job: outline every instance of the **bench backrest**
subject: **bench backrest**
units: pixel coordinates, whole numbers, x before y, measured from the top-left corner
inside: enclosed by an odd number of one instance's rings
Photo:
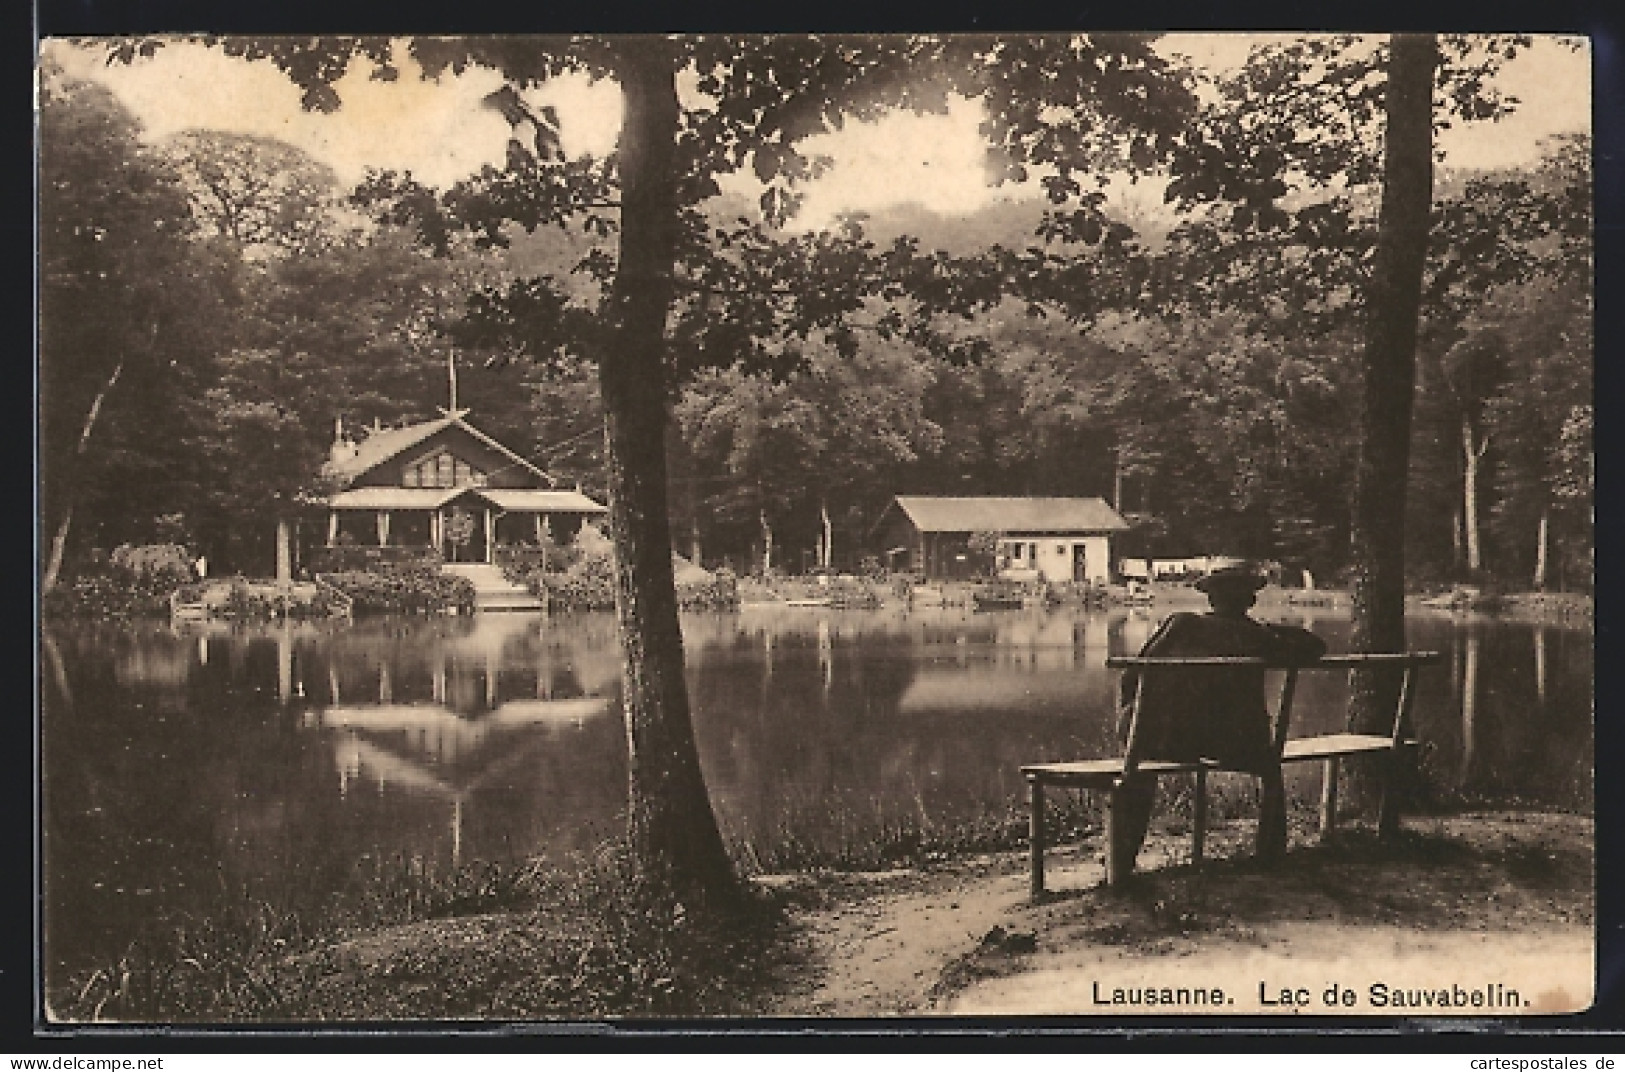
[[[1442,654],[1434,651],[1395,653],[1355,653],[1324,656],[1314,662],[1291,665],[1273,664],[1261,658],[1226,656],[1190,656],[1168,657],[1115,656],[1107,658],[1107,667],[1117,669],[1138,669],[1142,676],[1142,687],[1136,690],[1124,754],[1125,777],[1133,773],[1141,758],[1143,729],[1141,701],[1147,690],[1143,687],[1144,675],[1179,668],[1221,667],[1258,667],[1284,671],[1272,726],[1272,742],[1277,757],[1281,754],[1289,737],[1291,712],[1298,674],[1303,671],[1331,670],[1366,671],[1384,669],[1402,671],[1402,676],[1393,718],[1389,731],[1396,745],[1407,736],[1415,695],[1414,680],[1416,669],[1442,662]]]

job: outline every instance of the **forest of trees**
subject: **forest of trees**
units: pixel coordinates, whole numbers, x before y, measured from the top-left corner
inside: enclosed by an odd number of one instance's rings
[[[480,65],[506,81],[485,100],[513,126],[506,161],[439,191],[385,172],[346,192],[324,167],[286,144],[201,130],[152,146],[109,92],[47,69],[41,86],[41,427],[47,588],[117,542],[186,541],[227,567],[266,573],[273,518],[311,507],[330,430],[431,417],[454,350],[470,368],[458,393],[484,428],[554,472],[610,499],[629,749],[629,835],[641,876],[683,904],[722,906],[734,886],[692,745],[670,546],[745,563],[769,548],[789,567],[827,531],[833,564],[851,567],[878,512],[893,493],[1106,494],[1135,522],[1123,551],[1242,553],[1354,576],[1356,650],[1403,647],[1403,583],[1433,578],[1589,586],[1591,574],[1591,199],[1588,143],[1560,139],[1539,162],[1509,174],[1434,175],[1432,127],[1505,115],[1492,75],[1528,41],[1510,37],[1315,37],[1258,46],[1239,71],[1206,77],[1137,35],[1063,38],[416,38],[407,45],[424,78]],[[1009,180],[1037,177],[1045,198],[974,220],[941,220],[923,209],[807,235],[785,227],[816,164],[800,147],[811,133],[894,110],[941,111],[952,92],[981,100],[991,165]],[[277,66],[318,110],[342,106],[335,84],[353,62],[399,78],[389,39],[217,39],[216,48]],[[618,82],[626,111],[611,158],[564,158],[556,116],[521,93],[565,71]],[[1113,181],[1165,183],[1164,211],[1113,202]],[[723,196],[720,178],[751,173],[763,191],[754,205]],[[164,41],[114,43],[113,58],[130,62]],[[697,98],[682,101],[678,75],[693,76]]]
[[[300,149],[265,138],[196,130],[151,146],[107,90],[53,76],[42,97],[42,410],[47,538],[61,534],[68,569],[119,543],[183,539],[227,569],[268,572],[275,515],[320,492],[316,477],[337,417],[353,428],[429,418],[446,402],[447,353],[458,352],[460,398],[478,424],[566,481],[605,495],[599,390],[585,361],[521,361],[480,327],[468,299],[541,274],[560,279],[607,240],[582,231],[509,229],[506,249],[451,235],[444,257],[418,241],[405,214],[387,223]],[[779,569],[811,565],[828,516],[836,567],[857,568],[876,515],[894,493],[1100,495],[1135,524],[1123,553],[1243,553],[1303,566],[1326,578],[1347,566],[1360,339],[1356,322],[1328,298],[1365,245],[1372,207],[1355,200],[1326,212],[1322,232],[1222,234],[1215,204],[1173,205],[1152,221],[1109,202],[1104,214],[1141,237],[1109,266],[1139,289],[1097,297],[1086,312],[1007,294],[949,331],[987,344],[982,361],[949,361],[904,336],[860,332],[854,348],[784,330],[799,359],[791,369],[706,369],[680,388],[669,445],[673,537],[683,552],[752,569],[770,533]],[[1553,143],[1537,165],[1502,173],[1440,173],[1420,340],[1407,559],[1412,580],[1491,579],[1513,587],[1590,586],[1591,295],[1589,145],[1576,137]],[[924,250],[1039,249],[1044,202],[1003,202],[965,219],[911,207],[853,223],[879,245],[906,233]],[[705,208],[713,224],[762,215],[739,197],[715,197]]]

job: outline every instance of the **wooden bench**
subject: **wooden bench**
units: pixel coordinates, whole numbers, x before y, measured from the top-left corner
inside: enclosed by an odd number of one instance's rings
[[[1394,772],[1412,745],[1410,712],[1415,698],[1415,677],[1419,668],[1442,661],[1438,652],[1327,655],[1314,662],[1293,667],[1272,667],[1262,659],[1230,657],[1111,657],[1107,666],[1116,669],[1138,668],[1145,674],[1160,668],[1233,666],[1260,666],[1284,671],[1272,729],[1275,749],[1284,763],[1317,761],[1324,765],[1319,828],[1323,839],[1331,836],[1335,827],[1339,766],[1343,758],[1366,755],[1380,757],[1381,800],[1378,832],[1385,837],[1398,830],[1399,814]],[[1144,759],[1140,755],[1141,699],[1145,689],[1136,692],[1124,754],[1118,758],[1034,764],[1021,767],[1030,789],[1031,892],[1035,898],[1044,893],[1044,793],[1046,786],[1106,791],[1107,885],[1119,885],[1128,875],[1112,848],[1116,843],[1117,792],[1129,776],[1195,775],[1191,831],[1193,861],[1202,861],[1206,831],[1206,779],[1209,772],[1226,768],[1207,759],[1190,762]],[[1305,671],[1387,668],[1402,669],[1401,686],[1388,734],[1337,733],[1289,739],[1290,719],[1298,674]]]

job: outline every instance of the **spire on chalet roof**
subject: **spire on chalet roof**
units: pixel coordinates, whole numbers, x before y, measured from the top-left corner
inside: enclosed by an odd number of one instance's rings
[[[341,466],[355,458],[359,450],[359,445],[346,435],[343,424],[342,416],[335,417],[334,440],[330,450],[330,463],[334,466]]]

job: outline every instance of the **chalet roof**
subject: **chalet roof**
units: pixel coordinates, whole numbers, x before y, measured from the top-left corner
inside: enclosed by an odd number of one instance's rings
[[[1074,533],[1099,533],[1127,530],[1128,524],[1102,498],[1024,497],[963,497],[897,496],[893,503],[921,532]]]
[[[337,492],[328,501],[331,507],[343,509],[382,510],[428,510],[435,509],[470,489],[465,487],[437,488],[364,487]]]
[[[575,491],[563,491],[480,487],[473,490],[504,511],[525,512],[600,514],[607,513],[607,509],[586,495]]]
[[[437,433],[454,425],[461,428],[486,445],[551,485],[552,479],[543,471],[499,442],[463,420],[469,410],[455,410],[442,417],[412,425],[370,433],[356,444],[356,454],[350,458],[326,463],[325,472],[346,485],[380,465],[422,443]]]
[[[463,486],[448,488],[361,487],[338,492],[328,500],[332,508],[366,510],[432,510],[468,493],[483,498],[502,510],[512,512],[569,513],[597,515],[607,513],[606,508],[580,492],[525,489],[502,489],[487,487]]]

